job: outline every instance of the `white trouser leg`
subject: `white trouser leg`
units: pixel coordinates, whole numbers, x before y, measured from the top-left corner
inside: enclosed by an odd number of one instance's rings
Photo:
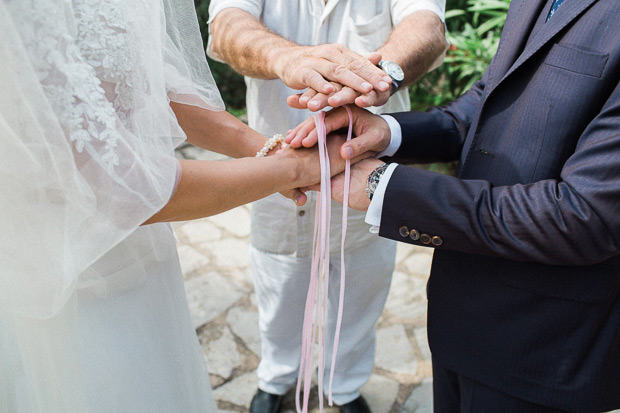
[[[261,361],[258,368],[259,388],[270,393],[283,394],[296,383],[300,358],[302,325],[310,272],[311,257],[300,257],[267,253],[251,247],[251,255],[256,293],[259,309],[259,325],[261,336]],[[382,311],[388,292],[394,265],[396,246],[394,242],[377,237],[364,245],[347,251],[345,255],[346,279],[344,310],[333,387],[333,399],[336,404],[344,404],[358,397],[360,388],[370,377],[374,362],[375,324]],[[330,258],[330,275],[328,320],[326,338],[327,352],[326,356],[327,364],[324,381],[326,392],[329,385],[329,366],[338,306],[340,277],[340,254],[332,254]]]
[[[296,383],[301,353],[301,336],[304,311],[304,304],[308,287],[308,277],[301,269],[306,269],[310,267],[310,257],[299,258],[289,255],[281,255],[263,252],[258,250],[254,247],[250,247],[250,255],[254,277],[254,283],[259,312],[259,327],[261,338],[261,360],[257,370],[259,381],[259,388],[269,393],[276,394],[283,394]]]
[[[373,369],[375,352],[375,329],[376,323],[382,312],[388,294],[394,266],[396,246],[394,242],[376,237],[377,241],[345,253],[345,266],[346,270],[344,308],[332,390],[334,404],[341,405],[353,400],[359,396],[359,390],[369,379]],[[340,283],[340,257],[331,256],[329,294],[330,298],[326,334],[327,353],[324,380],[324,393],[328,392],[334,334],[336,326]]]

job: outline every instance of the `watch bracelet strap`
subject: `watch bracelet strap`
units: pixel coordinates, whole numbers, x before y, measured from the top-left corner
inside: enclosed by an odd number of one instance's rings
[[[370,184],[372,179],[377,175],[379,175],[377,179],[377,185],[380,180],[388,166],[388,164],[384,162],[375,168],[369,175],[367,179],[367,185],[366,190],[368,198],[372,201],[376,187],[371,191],[370,188]]]

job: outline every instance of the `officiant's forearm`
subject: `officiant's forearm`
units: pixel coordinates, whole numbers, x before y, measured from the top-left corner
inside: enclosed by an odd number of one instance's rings
[[[265,137],[252,129],[229,113],[224,111],[216,112],[203,109],[199,107],[171,102],[171,106],[177,117],[178,122],[186,134],[188,142],[196,146],[236,158],[254,156],[262,147],[266,141]]]
[[[280,79],[289,87],[299,90],[309,87],[323,93],[330,93],[336,90],[330,81],[342,84],[362,93],[367,93],[374,89],[386,91],[388,87],[385,73],[364,57],[339,44],[326,44],[311,46],[302,46],[288,40],[272,31],[247,12],[232,7],[220,11],[211,23],[211,36],[210,55],[224,61],[241,74],[254,78],[271,79]]]
[[[393,61],[399,64],[403,70],[405,75],[404,85],[408,85],[418,80],[432,68],[436,67],[441,61],[441,57],[445,52],[447,46],[443,23],[434,11],[422,10],[413,13],[403,19],[393,30],[385,44],[377,50],[381,54],[383,59]]]
[[[240,9],[232,7],[224,10],[217,14],[211,25],[211,53],[228,64],[236,71],[246,76],[265,79],[277,79],[278,75],[276,71],[275,63],[278,57],[290,49],[298,46],[294,43],[282,37],[270,30],[250,14]]]

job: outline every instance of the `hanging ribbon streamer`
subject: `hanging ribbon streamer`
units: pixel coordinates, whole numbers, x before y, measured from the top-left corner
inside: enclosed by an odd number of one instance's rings
[[[321,173],[320,191],[317,195],[316,213],[313,245],[314,251],[312,259],[311,275],[306,303],[302,334],[302,345],[300,367],[296,391],[296,408],[298,413],[307,413],[313,368],[314,352],[314,342],[318,347],[318,380],[319,408],[323,413],[323,381],[325,366],[325,328],[327,320],[328,293],[329,281],[329,241],[331,210],[331,179],[329,159],[326,140],[325,113],[321,112],[314,115],[318,138],[318,145]],[[339,302],[336,326],[333,345],[328,396],[328,403],[332,407],[332,386],[336,361],[343,311],[345,284],[344,246],[347,227],[349,190],[350,184],[350,161],[346,160],[343,199],[341,250],[341,272]],[[347,141],[351,139],[353,122],[352,113],[349,107],[345,105],[349,118],[349,125]],[[303,404],[300,398],[303,385]]]

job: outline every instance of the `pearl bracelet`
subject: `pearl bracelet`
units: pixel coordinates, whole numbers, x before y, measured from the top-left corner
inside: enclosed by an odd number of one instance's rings
[[[264,145],[262,149],[256,153],[256,157],[264,157],[268,154],[270,150],[274,148],[279,144],[284,142],[284,137],[280,134],[275,134],[275,135],[267,140]]]

